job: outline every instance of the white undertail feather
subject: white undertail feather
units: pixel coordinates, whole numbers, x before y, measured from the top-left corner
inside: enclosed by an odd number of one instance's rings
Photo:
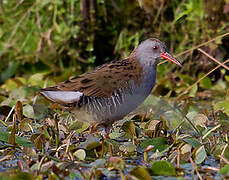
[[[76,91],[78,92],[70,91],[41,91],[40,93],[52,101],[59,103],[69,103],[69,104],[73,103],[78,102],[81,97],[83,94],[83,93]]]

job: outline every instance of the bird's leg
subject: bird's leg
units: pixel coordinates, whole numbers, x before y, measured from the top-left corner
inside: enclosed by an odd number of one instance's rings
[[[93,123],[89,128],[89,133],[91,134],[96,133],[97,130],[100,125],[102,125],[105,129],[105,133],[103,134],[102,132],[102,137],[105,139],[110,138],[109,135],[112,124],[108,123],[110,124],[106,123]]]
[[[111,127],[112,127],[112,124],[108,123],[110,124],[104,124],[105,132],[105,138],[110,139],[109,135]]]
[[[96,132],[97,128],[100,123],[93,123],[89,128],[89,133],[91,134]]]

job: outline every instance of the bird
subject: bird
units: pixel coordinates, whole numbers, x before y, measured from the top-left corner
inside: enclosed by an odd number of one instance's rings
[[[113,123],[124,118],[128,114],[137,108],[149,95],[155,84],[156,80],[158,60],[162,59],[169,60],[177,65],[182,66],[180,62],[169,53],[164,43],[155,38],[150,38],[143,41],[130,53],[129,57],[123,59],[110,61],[98,67],[91,71],[75,77],[51,87],[40,89],[39,93],[51,101],[67,108],[73,113],[76,119],[83,122],[87,122],[92,125],[102,125],[105,129],[106,133],[109,133]]]

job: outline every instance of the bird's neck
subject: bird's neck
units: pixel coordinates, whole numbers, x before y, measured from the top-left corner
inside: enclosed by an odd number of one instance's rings
[[[152,56],[147,53],[143,55],[139,53],[138,49],[135,49],[131,54],[129,58],[129,60],[136,64],[137,69],[141,69],[141,71],[140,71],[142,75],[138,82],[142,82],[135,85],[140,88],[144,88],[147,92],[152,90],[153,87],[156,81],[157,67],[157,60],[152,60]]]
[[[143,69],[143,82],[145,85],[146,86],[152,87],[152,89],[156,81],[157,71],[157,65],[150,65],[152,66],[147,66],[143,67],[144,71]]]

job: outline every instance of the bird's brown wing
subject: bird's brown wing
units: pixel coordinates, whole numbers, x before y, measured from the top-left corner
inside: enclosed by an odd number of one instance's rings
[[[116,61],[112,61],[99,67],[93,71],[81,75],[71,79],[52,87],[41,89],[41,92],[49,91],[60,92],[60,91],[67,92],[71,91],[72,92],[79,92],[86,96],[95,97],[108,97],[112,96],[114,92],[122,87],[128,87],[128,83],[132,80],[137,84],[140,80],[142,73],[142,69],[138,62],[130,56],[129,58],[122,60]],[[46,97],[53,101],[55,101],[47,96]]]

